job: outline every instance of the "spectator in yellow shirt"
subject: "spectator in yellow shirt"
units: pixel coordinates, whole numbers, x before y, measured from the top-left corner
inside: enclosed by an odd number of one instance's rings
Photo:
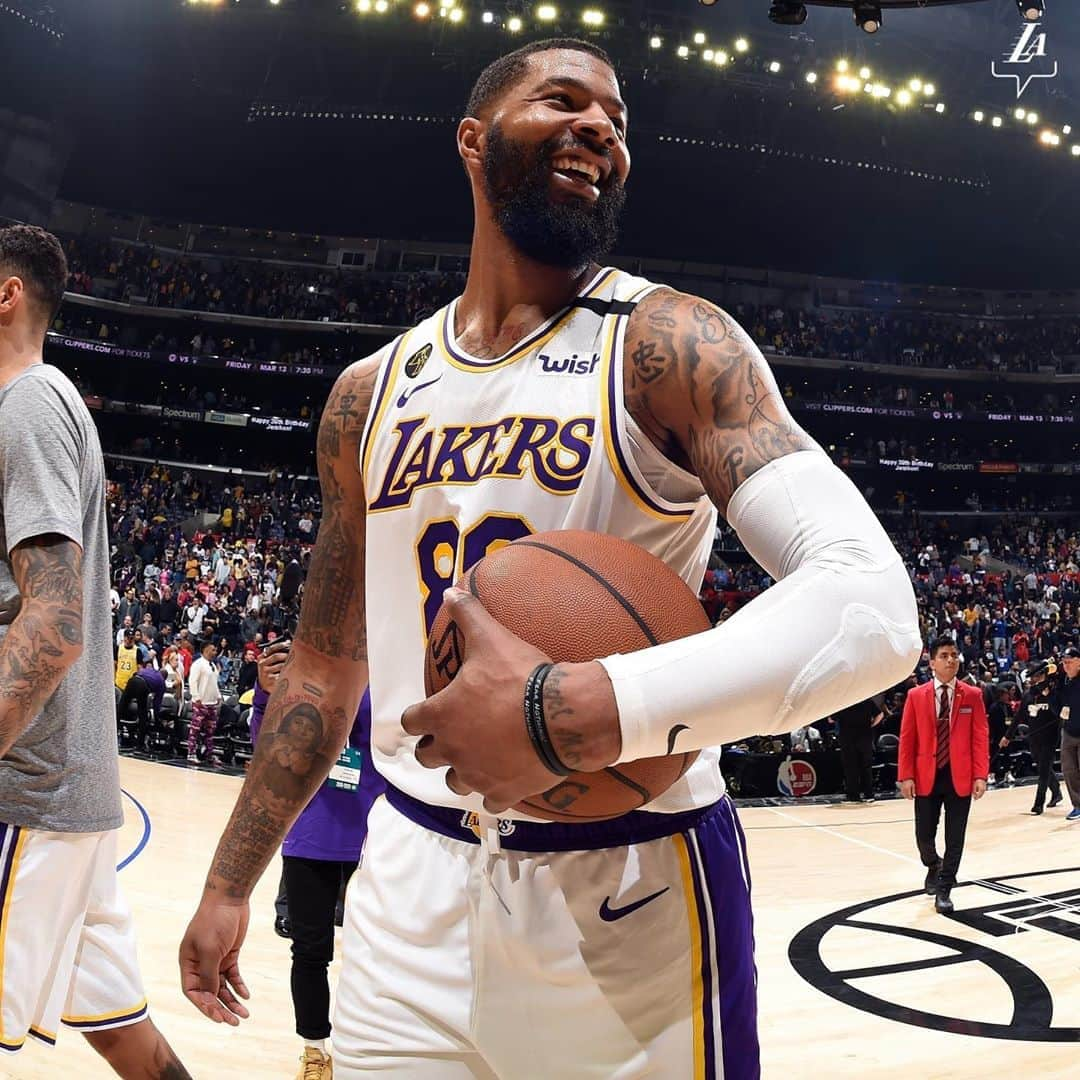
[[[134,628],[127,628],[124,632],[123,641],[117,652],[115,676],[115,685],[117,689],[123,692],[132,676],[138,671],[138,655],[134,640]]]

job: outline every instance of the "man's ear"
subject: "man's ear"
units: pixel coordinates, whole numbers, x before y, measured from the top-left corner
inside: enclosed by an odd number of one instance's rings
[[[9,314],[14,310],[19,301],[23,299],[25,288],[22,279],[16,276],[10,276],[0,281],[0,314]]]
[[[473,117],[464,117],[460,123],[457,134],[457,142],[459,155],[467,171],[471,172],[473,165],[477,166],[482,162],[486,129],[485,122]]]

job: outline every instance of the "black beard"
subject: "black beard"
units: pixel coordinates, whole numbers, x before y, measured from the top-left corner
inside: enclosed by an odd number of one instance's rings
[[[483,165],[485,190],[500,231],[527,257],[542,264],[567,269],[580,270],[592,261],[600,262],[613,247],[618,235],[618,223],[626,198],[624,185],[614,177],[604,184],[595,203],[576,198],[565,201],[554,201],[550,191],[551,162],[558,152],[571,150],[579,144],[565,138],[554,138],[534,148],[505,139],[498,125],[492,124],[486,147]]]

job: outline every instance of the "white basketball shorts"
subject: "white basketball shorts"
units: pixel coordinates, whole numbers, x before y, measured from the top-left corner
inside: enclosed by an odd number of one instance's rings
[[[729,798],[701,810],[674,815],[637,812],[608,822],[572,825],[500,821],[424,804],[391,787],[372,807],[365,853],[348,891],[343,957],[332,1035],[336,1078],[346,1080],[373,1075],[401,1080],[640,1080],[756,1080],[760,1076],[750,891],[743,836]]]
[[[117,835],[115,831],[85,834],[47,832],[0,824],[0,1051],[19,1051],[28,1034],[54,1045],[59,1023],[87,1032],[137,1023],[147,1015],[147,1003],[139,974],[132,914],[118,887],[116,868]]]

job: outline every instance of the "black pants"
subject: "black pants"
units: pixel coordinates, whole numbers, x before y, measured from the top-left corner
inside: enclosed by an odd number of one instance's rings
[[[275,915],[288,919],[289,915],[288,899],[286,893],[285,872],[283,867],[280,877],[277,895],[274,903]],[[345,894],[349,876],[343,876],[341,882],[335,913],[335,925],[342,926],[343,922]]]
[[[915,831],[917,845],[924,867],[940,866],[938,877],[939,888],[947,889],[955,886],[957,873],[962,855],[971,800],[971,796],[962,797],[956,794],[948,765],[938,771],[932,791],[928,796],[915,796]],[[936,835],[943,806],[945,811],[945,859],[940,859],[937,853]]]
[[[126,718],[129,704],[133,699],[136,703],[138,715],[137,740],[141,747],[149,725],[148,705],[150,692],[148,684],[138,675],[132,675],[129,679],[121,696],[118,706],[118,714],[120,718]]]
[[[291,986],[297,1034],[304,1039],[327,1039],[330,1034],[330,995],[327,969],[333,957],[335,909],[342,884],[356,869],[357,863],[317,860],[286,856],[283,860],[285,889],[292,932]]]
[[[999,741],[992,740],[990,752],[990,772],[999,783],[1003,781],[1009,768],[1011,751],[1009,745],[1003,748],[999,747]]]
[[[1038,783],[1033,806],[1039,808],[1044,806],[1048,789],[1052,790],[1052,797],[1056,800],[1061,798],[1060,784],[1056,774],[1053,769],[1053,760],[1056,747],[1051,743],[1042,744],[1036,743],[1031,745],[1032,754],[1038,770]]]
[[[275,915],[287,918],[289,914],[287,897],[286,895],[285,872],[283,867],[279,883],[278,892],[275,902]]]
[[[839,743],[843,765],[846,797],[852,801],[858,801],[861,795],[870,798],[873,794],[873,751],[872,734],[869,730],[852,733],[841,730],[839,734]]]

